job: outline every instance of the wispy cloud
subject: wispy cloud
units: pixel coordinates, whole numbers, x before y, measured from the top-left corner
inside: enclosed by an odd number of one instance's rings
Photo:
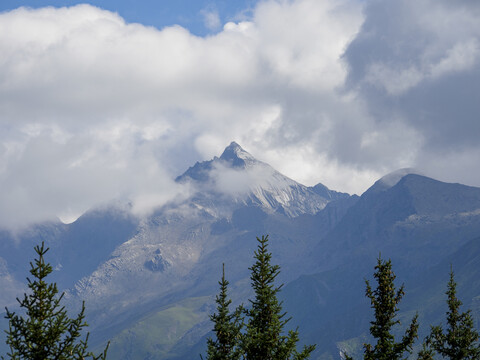
[[[215,8],[206,8],[201,11],[201,15],[203,16],[204,26],[208,29],[212,31],[218,30],[221,26],[221,22],[219,13],[217,9]]]

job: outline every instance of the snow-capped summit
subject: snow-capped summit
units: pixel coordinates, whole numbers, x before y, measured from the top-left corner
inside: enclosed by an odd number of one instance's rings
[[[236,142],[232,141],[228,147],[226,147],[224,151],[220,157],[220,159],[229,163],[234,167],[239,167],[244,168],[250,164],[259,163],[251,154],[246,151]]]
[[[313,214],[324,208],[335,196],[329,196],[330,190],[326,189],[323,193],[318,192],[311,188],[298,183],[277,171],[268,164],[258,160],[245,150],[237,142],[232,142],[225,149],[220,157],[215,157],[211,160],[196,163],[175,180],[181,183],[190,183],[198,189],[196,200],[202,202],[202,206],[206,203],[212,204],[212,197],[218,202],[219,194],[233,204],[257,205],[267,211],[279,211],[291,217],[306,213]]]
[[[239,170],[253,167],[253,166],[262,164],[264,166],[268,166],[268,165],[254,158],[251,154],[246,151],[236,142],[232,141],[229,146],[226,147],[219,158],[215,156],[212,160],[205,161],[196,163],[181,175],[176,178],[176,182],[184,183],[192,180],[205,183],[212,179],[212,170],[222,167],[231,168]]]

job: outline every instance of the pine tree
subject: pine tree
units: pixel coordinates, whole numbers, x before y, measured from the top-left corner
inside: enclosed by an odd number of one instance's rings
[[[425,343],[422,344],[422,349],[419,351],[417,360],[434,360],[434,353],[432,349]]]
[[[393,326],[400,324],[400,320],[394,320],[398,311],[398,305],[404,295],[404,288],[403,284],[396,292],[394,282],[396,277],[392,269],[392,265],[390,260],[384,261],[379,257],[375,270],[374,277],[378,283],[375,290],[372,289],[368,280],[366,280],[366,296],[371,300],[371,306],[374,310],[375,320],[371,322],[370,333],[377,341],[376,345],[364,344],[364,360],[391,360],[402,359],[404,352],[411,353],[413,344],[417,337],[418,327],[417,319],[419,315],[415,315],[400,342],[396,342],[394,336],[391,332]]]
[[[6,331],[7,335],[6,343],[10,346],[10,351],[7,355],[7,359],[50,360],[84,359],[90,357],[95,360],[106,358],[107,347],[102,354],[95,356],[92,352],[88,352],[88,333],[84,340],[79,339],[83,328],[88,325],[85,321],[85,307],[82,303],[82,309],[75,319],[69,318],[65,307],[61,305],[63,294],[59,296],[56,283],[48,283],[44,280],[52,271],[51,265],[45,262],[44,257],[48,250],[43,244],[34,248],[38,256],[34,263],[30,263],[30,272],[34,280],[27,278],[30,294],[25,294],[23,300],[17,299],[21,308],[25,309],[25,318],[6,309],[6,317],[9,321],[9,330]]]
[[[240,338],[243,325],[243,320],[242,315],[243,309],[240,305],[233,313],[230,313],[229,307],[232,301],[227,297],[227,288],[229,283],[225,278],[225,268],[223,264],[221,281],[219,281],[220,289],[220,293],[216,296],[217,312],[209,317],[214,324],[215,340],[210,337],[207,341],[207,360],[236,360],[241,358]]]
[[[448,308],[447,315],[447,328],[445,334],[440,326],[432,326],[430,335],[426,339],[427,346],[445,358],[453,360],[467,360],[480,359],[480,353],[479,334],[474,328],[474,323],[470,310],[461,313],[459,309],[462,303],[456,296],[456,283],[454,279],[454,274],[452,269],[450,275],[450,279],[446,290]]]
[[[289,331],[288,335],[282,335],[285,326],[290,319],[285,317],[286,313],[282,312],[282,303],[278,301],[277,295],[283,285],[275,286],[274,282],[280,271],[280,266],[270,264],[272,255],[267,251],[268,237],[263,235],[261,239],[257,237],[258,247],[254,257],[256,260],[255,264],[250,268],[252,287],[255,293],[255,298],[250,300],[251,308],[246,310],[246,314],[249,318],[243,340],[244,355],[247,360],[270,360],[307,359],[316,346],[305,346],[300,353],[296,351],[296,346],[299,339],[298,330],[293,331]]]

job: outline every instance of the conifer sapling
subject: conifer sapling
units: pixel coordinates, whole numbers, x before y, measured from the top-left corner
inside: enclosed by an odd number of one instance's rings
[[[81,337],[83,328],[87,326],[85,319],[85,307],[83,302],[81,312],[73,319],[68,317],[65,306],[61,305],[63,294],[59,296],[56,283],[46,283],[46,278],[52,271],[51,265],[45,262],[44,257],[48,250],[43,244],[34,248],[38,256],[34,263],[30,263],[33,280],[27,279],[30,292],[21,300],[17,298],[21,309],[25,310],[24,317],[6,309],[6,317],[9,321],[6,344],[11,348],[6,358],[18,360],[62,360],[73,359],[77,360],[89,358],[96,360],[105,360],[108,346],[101,355],[96,356],[88,350],[88,332],[83,341]]]

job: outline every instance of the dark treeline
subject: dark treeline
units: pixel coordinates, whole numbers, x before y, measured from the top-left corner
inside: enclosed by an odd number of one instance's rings
[[[268,236],[261,236],[258,240],[258,248],[254,255],[255,263],[251,268],[251,284],[255,294],[248,308],[241,305],[232,311],[228,308],[232,301],[228,297],[228,282],[225,278],[224,268],[220,284],[220,293],[216,296],[217,312],[209,317],[214,324],[213,336],[208,339],[207,360],[233,359],[271,360],[308,359],[316,345],[305,346],[301,352],[296,351],[296,345],[299,340],[299,329],[283,334],[284,325],[292,318],[286,318],[286,313],[282,312],[282,304],[277,300],[277,295],[283,285],[275,286],[274,281],[280,270],[279,265],[270,265],[271,255],[267,250]],[[374,320],[370,322],[370,334],[374,342],[363,344],[363,360],[394,360],[405,359],[412,354],[415,343],[418,339],[418,314],[413,317],[400,340],[396,341],[392,329],[400,324],[398,318],[399,304],[405,293],[403,284],[397,289],[395,285],[395,277],[390,260],[383,260],[379,255],[373,276],[377,284],[374,289],[367,279],[365,296],[370,299],[371,307],[374,312]],[[446,329],[439,325],[431,327],[429,335],[423,341],[422,348],[417,355],[417,360],[426,360],[440,358],[455,360],[480,360],[479,334],[475,329],[471,311],[460,312],[461,301],[457,297],[453,269],[451,270],[446,292],[447,296]],[[349,354],[342,354],[345,360],[354,360]]]
[[[206,360],[298,360],[309,359],[315,349],[315,345],[308,345],[298,350],[297,345],[300,340],[298,328],[286,332],[285,327],[291,319],[282,309],[282,302],[276,298],[283,285],[275,285],[275,281],[280,272],[280,266],[271,264],[272,255],[268,250],[268,236],[257,237],[258,247],[254,254],[254,263],[249,269],[251,273],[250,279],[254,295],[247,306],[240,305],[234,309],[229,309],[232,301],[228,296],[228,284],[223,267],[219,293],[216,297],[216,312],[210,316],[213,326],[213,336],[207,340]],[[34,248],[38,258],[30,264],[32,279],[27,278],[30,293],[17,300],[24,315],[20,315],[7,309],[6,317],[9,321],[6,341],[10,350],[3,359],[54,360],[81,359],[106,360],[108,345],[102,353],[97,356],[88,350],[88,333],[82,339],[82,331],[86,327],[84,303],[79,314],[71,319],[62,303],[63,294],[59,295],[56,283],[47,283],[46,278],[52,271],[51,265],[45,262],[44,256],[48,250],[43,244]],[[415,343],[418,339],[418,314],[413,317],[400,340],[396,341],[392,331],[401,324],[398,318],[399,304],[405,294],[403,284],[397,290],[391,260],[383,260],[379,255],[373,276],[376,282],[375,289],[366,279],[366,295],[374,312],[374,319],[370,323],[370,332],[373,342],[363,344],[363,360],[391,360],[404,359],[412,354]],[[439,325],[431,326],[429,333],[421,344],[421,349],[415,357],[419,360],[431,360],[440,358],[454,360],[480,360],[479,334],[475,329],[471,311],[460,312],[461,301],[457,297],[454,273],[452,268],[446,292],[447,297],[446,328]],[[341,354],[347,360],[354,360],[349,354]]]

